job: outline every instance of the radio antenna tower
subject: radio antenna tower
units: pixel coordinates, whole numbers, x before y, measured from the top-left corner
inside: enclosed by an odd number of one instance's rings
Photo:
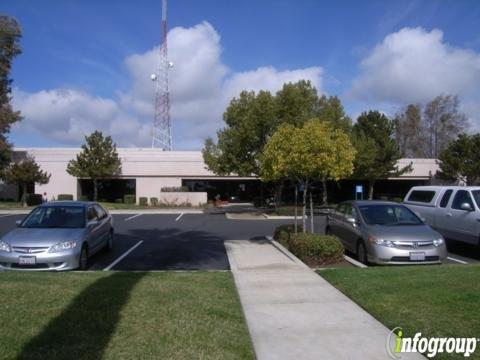
[[[170,110],[169,79],[169,71],[172,66],[173,68],[173,63],[168,60],[167,37],[167,0],[162,0],[162,16],[161,31],[162,37],[160,51],[160,59],[157,73],[151,74],[151,80],[156,83],[155,100],[155,110],[152,133],[152,148],[160,148],[166,151],[172,151],[172,145],[171,123]]]

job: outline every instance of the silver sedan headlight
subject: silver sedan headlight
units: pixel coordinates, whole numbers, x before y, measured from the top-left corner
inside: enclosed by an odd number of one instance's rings
[[[11,252],[11,248],[10,245],[6,242],[2,240],[0,240],[0,252]]]
[[[369,236],[368,241],[372,244],[388,247],[393,247],[395,246],[393,242],[389,240],[386,240],[374,237],[375,236]]]
[[[433,240],[433,245],[437,247],[443,244],[444,243],[444,239],[442,238],[437,239]]]
[[[50,253],[61,252],[63,251],[72,249],[76,247],[77,246],[77,242],[75,241],[65,241],[67,242],[62,242],[54,245],[50,247],[49,251]]]

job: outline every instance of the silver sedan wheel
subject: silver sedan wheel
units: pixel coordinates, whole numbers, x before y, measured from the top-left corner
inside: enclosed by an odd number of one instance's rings
[[[81,251],[79,261],[79,269],[82,270],[86,270],[88,265],[88,252],[86,246],[84,246]]]

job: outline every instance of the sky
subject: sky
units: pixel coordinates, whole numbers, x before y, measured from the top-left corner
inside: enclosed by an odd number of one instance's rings
[[[175,64],[170,73],[171,105],[173,144],[175,150],[200,150],[207,136],[215,137],[217,130],[223,127],[222,115],[230,100],[244,90],[279,90],[284,83],[306,79],[312,82],[320,94],[339,96],[347,112],[354,120],[363,111],[374,109],[393,115],[409,103],[425,103],[442,94],[459,95],[462,111],[468,115],[473,132],[480,128],[480,1],[474,0],[378,0],[327,1],[315,0],[203,0],[168,0],[168,58]],[[156,71],[159,57],[161,10],[161,0],[2,0],[0,12],[16,18],[22,29],[21,45],[23,53],[15,59],[12,72],[14,109],[22,111],[23,120],[13,127],[9,140],[17,147],[74,147],[82,144],[85,136],[97,129],[112,137],[118,146],[150,147],[155,89],[149,75]]]

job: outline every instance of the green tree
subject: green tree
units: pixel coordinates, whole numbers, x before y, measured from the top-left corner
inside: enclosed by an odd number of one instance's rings
[[[323,95],[318,99],[317,117],[325,121],[329,122],[334,129],[340,129],[347,133],[350,133],[352,128],[352,122],[350,118],[346,114],[343,106],[340,100],[337,96],[332,96],[328,97]]]
[[[283,85],[282,89],[277,92],[275,98],[275,110],[277,121],[277,127],[279,124],[288,123],[298,127],[303,125],[307,121],[317,116],[318,114],[319,100],[317,90],[308,80],[301,80],[295,83],[287,83]]]
[[[261,159],[261,178],[266,181],[274,181],[290,179],[302,185],[304,189],[303,196],[303,227],[306,231],[305,219],[307,194],[312,180],[322,178],[337,180],[350,175],[353,170],[353,163],[355,156],[355,150],[351,144],[348,135],[342,130],[333,128],[326,122],[316,119],[307,122],[301,127],[296,127],[291,124],[282,124],[267,143]]]
[[[68,174],[80,178],[89,178],[93,181],[94,189],[94,201],[97,201],[98,195],[98,180],[111,178],[121,174],[121,161],[117,154],[116,147],[110,136],[104,137],[101,132],[96,131],[90,135],[85,137],[85,143],[82,147],[82,151],[76,155],[76,159],[72,160],[68,163],[67,170]]]
[[[477,185],[480,181],[480,134],[476,134],[472,135],[460,134],[457,139],[450,143],[448,147],[439,155],[439,166],[440,168],[436,175],[441,179],[443,179],[457,182],[460,181],[464,182],[468,185]]]
[[[18,184],[18,186],[22,188],[22,202],[23,206],[26,206],[27,192],[27,183],[47,184],[49,182],[51,175],[46,172],[42,171],[39,165],[35,161],[33,157],[28,157],[25,159],[23,159],[16,162],[12,162],[6,169],[4,173],[4,178],[7,183]]]
[[[400,150],[394,139],[394,123],[383,114],[378,111],[370,111],[361,114],[353,127],[352,140],[357,151],[357,155],[355,159],[355,169],[353,177],[357,179],[366,179],[369,184],[369,189],[368,198],[372,200],[375,182],[379,179],[386,179],[393,176],[399,176],[407,172],[411,171],[411,164],[399,169],[397,163],[401,156]]]
[[[11,162],[11,146],[7,140],[7,135],[10,131],[11,125],[21,119],[20,113],[13,110],[10,103],[11,99],[11,88],[12,80],[9,76],[11,71],[12,61],[14,57],[18,56],[21,52],[19,41],[21,37],[21,32],[18,24],[15,19],[9,17],[4,15],[0,15],[0,172]]]

